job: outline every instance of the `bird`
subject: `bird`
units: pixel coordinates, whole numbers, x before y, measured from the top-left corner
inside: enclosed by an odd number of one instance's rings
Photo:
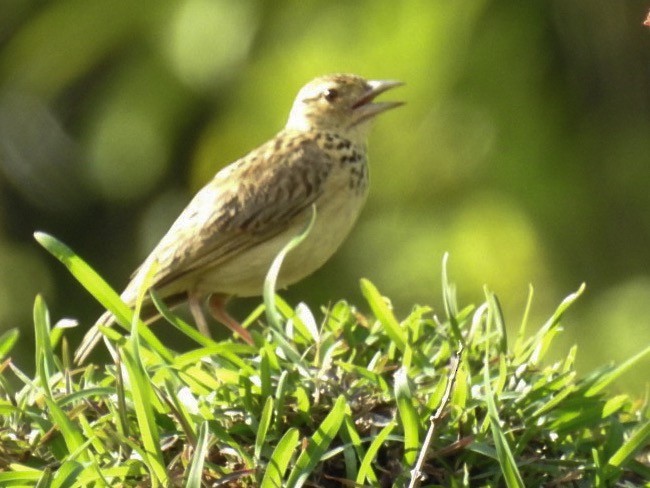
[[[253,344],[251,334],[227,313],[226,304],[230,297],[262,296],[264,279],[273,260],[286,244],[303,230],[315,209],[316,218],[307,238],[286,257],[278,277],[277,287],[283,288],[301,280],[321,267],[338,249],[352,229],[367,197],[369,184],[367,157],[367,141],[373,121],[377,115],[402,105],[401,101],[374,101],[378,95],[404,84],[394,80],[368,80],[358,75],[338,73],[315,78],[300,89],[294,101],[285,127],[268,141],[222,169],[196,194],[134,274],[121,295],[123,302],[133,307],[148,271],[155,264],[147,285],[171,308],[187,302],[198,329],[209,337],[209,331],[202,309],[203,301],[214,319],[226,326],[248,343]],[[75,354],[76,363],[82,363],[102,337],[99,326],[112,326],[116,318],[107,310],[86,334]],[[156,320],[158,313],[146,292],[140,316],[146,322]]]

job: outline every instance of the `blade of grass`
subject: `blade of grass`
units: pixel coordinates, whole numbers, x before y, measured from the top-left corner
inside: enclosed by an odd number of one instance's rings
[[[356,478],[356,483],[359,485],[363,485],[366,479],[370,482],[377,478],[372,468],[372,462],[376,460],[378,455],[379,451],[388,437],[397,425],[395,422],[391,422],[383,428],[373,439],[361,463],[358,474]]]
[[[199,427],[197,443],[192,456],[192,460],[189,466],[189,470],[186,483],[187,488],[202,488],[202,478],[204,462],[208,452],[208,438],[209,426],[207,421],[203,421]]]
[[[35,485],[42,476],[43,472],[39,470],[25,467],[20,465],[13,464],[9,467],[13,471],[0,472],[0,486],[5,487],[17,486],[18,487],[30,487]],[[18,468],[23,468],[22,470]]]
[[[275,413],[276,431],[281,431],[283,421],[286,407],[285,400],[287,393],[286,389],[287,387],[288,372],[286,371],[282,371],[277,382],[277,385],[275,393],[275,400],[274,402],[276,410]]]
[[[383,327],[386,333],[391,340],[400,351],[404,351],[406,344],[406,334],[398,322],[383,296],[379,292],[377,288],[367,279],[361,279],[360,284],[362,293],[373,313],[377,318]]]
[[[449,257],[449,253],[445,251],[442,261],[442,289],[444,309],[450,324],[454,337],[459,343],[463,343],[463,338],[460,330],[460,326],[457,319],[458,313],[458,309],[455,286],[449,281],[447,269]]]
[[[131,321],[129,342],[133,352],[133,356],[138,363],[141,371],[146,374],[145,369],[142,363],[141,355],[139,350],[140,344],[140,336],[138,332],[140,322],[139,318],[144,297],[150,287],[153,278],[158,268],[158,262],[154,260],[153,262],[149,264],[143,279],[139,286],[137,293],[134,312]]]
[[[36,356],[37,362],[36,367],[45,401],[49,409],[53,424],[57,426],[62,435],[69,453],[79,452],[79,459],[83,462],[90,462],[90,458],[83,447],[84,441],[82,434],[70,420],[53,396],[50,387],[51,376],[54,372],[56,367],[49,339],[49,313],[41,296],[39,295],[35,299],[34,312],[34,317],[36,341]]]
[[[419,418],[413,403],[412,393],[408,383],[408,379],[405,368],[401,367],[394,375],[394,383],[395,396],[400,419],[404,435],[404,460],[407,465],[413,465],[417,458],[419,443]]]
[[[122,359],[127,371],[132,401],[140,431],[140,436],[144,447],[145,455],[144,460],[150,472],[154,485],[168,486],[169,480],[165,468],[162,452],[160,448],[160,439],[152,405],[152,398],[153,394],[150,381],[140,362],[132,354],[127,348],[122,348],[121,353]]]
[[[173,326],[182,333],[203,347],[210,347],[218,345],[218,343],[202,334],[194,327],[193,327],[172,313],[171,311],[160,297],[155,290],[151,289],[149,291],[153,304],[164,318]]]
[[[0,359],[4,358],[13,348],[17,341],[20,335],[20,330],[15,328],[7,331],[0,336]]]
[[[634,433],[609,459],[608,464],[615,467],[621,467],[635,455],[637,451],[648,445],[650,438],[650,421],[646,421],[641,427],[637,429]]]
[[[516,364],[522,364],[529,361],[532,364],[538,364],[543,357],[550,346],[553,339],[557,333],[557,328],[565,312],[580,296],[586,288],[586,284],[582,283],[578,290],[565,298],[558,307],[552,316],[529,341],[523,349],[525,352],[520,355],[516,359]]]
[[[650,355],[650,345],[609,372],[599,377],[597,381],[586,391],[585,396],[589,397],[596,395],[629,370],[637,363],[642,360],[647,356]]]
[[[299,436],[299,431],[295,428],[290,428],[279,441],[271,456],[263,478],[259,488],[278,488],[284,486],[282,482],[285,473],[292,456],[298,444]]]
[[[38,481],[35,486],[35,488],[50,488],[52,483],[52,473],[50,468],[46,468],[42,473],[41,477]]]
[[[42,232],[35,232],[34,236],[38,243],[62,263],[84,288],[109,311],[115,316],[117,323],[128,331],[132,320],[133,313],[120,297],[91,267],[64,244],[52,236]],[[167,361],[174,359],[171,354],[144,323],[140,322],[138,326],[139,334],[157,353]]]
[[[316,466],[334,438],[341,426],[345,417],[346,403],[344,396],[339,396],[328,414],[308,442],[307,448],[302,451],[290,475],[286,485],[291,488],[300,488],[306,481],[309,475]]]
[[[488,305],[488,318],[487,323],[495,323],[500,338],[499,343],[499,349],[502,354],[507,354],[508,348],[507,330],[505,326],[505,322],[501,306],[497,297],[494,293],[490,292],[485,286],[484,291],[486,298],[486,302]]]
[[[41,295],[37,295],[34,304],[33,315],[35,334],[35,347],[36,345],[35,357],[37,361],[37,370],[42,380],[47,379],[55,373],[56,369],[53,350],[52,349],[50,339],[50,321],[49,314],[44,301]],[[44,369],[40,370],[39,366]]]
[[[529,292],[527,297],[527,301],[524,310],[524,312],[518,332],[514,347],[514,355],[515,357],[520,355],[522,351],[524,341],[525,333],[527,327],[531,309],[534,295],[534,289],[532,285],[533,284],[529,284]]]
[[[52,488],[66,488],[73,487],[77,481],[77,478],[84,469],[84,465],[76,461],[66,461],[57,469],[53,480],[49,487]]]
[[[271,423],[274,407],[274,401],[272,396],[268,396],[261,414],[256,434],[254,452],[255,459],[260,460],[263,446],[266,440],[266,436]]]
[[[525,488],[522,478],[504,432],[501,427],[493,391],[490,384],[489,361],[486,353],[484,364],[484,378],[485,398],[489,419],[490,426],[497,454],[497,458],[500,465],[506,483],[509,488]]]
[[[355,426],[353,418],[348,414],[346,414],[343,427],[340,431],[340,435],[344,443],[343,453],[346,471],[346,477],[349,479],[354,479],[358,472],[358,467],[359,461],[365,457],[365,453],[360,436]],[[370,473],[374,476],[374,471]],[[375,483],[377,481],[375,477]]]
[[[288,242],[274,259],[264,281],[263,295],[267,318],[268,322],[278,331],[282,330],[280,316],[277,310],[275,302],[275,293],[277,281],[283,261],[288,253],[303,242],[310,232],[316,219],[316,207],[313,203],[311,216],[303,231]]]

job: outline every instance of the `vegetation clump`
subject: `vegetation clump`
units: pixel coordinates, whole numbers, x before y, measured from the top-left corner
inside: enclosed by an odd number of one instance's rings
[[[639,486],[650,481],[650,425],[646,407],[624,395],[608,395],[606,388],[635,362],[650,353],[650,346],[623,365],[605,367],[579,378],[574,370],[575,346],[562,361],[548,365],[543,360],[560,328],[561,317],[584,288],[570,295],[534,334],[526,336],[526,313],[516,336],[509,341],[497,297],[487,290],[482,305],[458,308],[454,290],[443,269],[443,314],[417,305],[407,317],[397,319],[387,299],[367,279],[360,282],[370,313],[363,313],[343,300],[315,314],[304,303],[292,308],[272,292],[279,265],[273,267],[267,281],[264,304],[247,319],[256,345],[241,344],[234,338],[219,342],[204,337],[156,301],[167,321],[196,341],[198,348],[182,353],[162,344],[99,276],[66,246],[46,234],[36,235],[40,243],[66,265],[87,290],[114,314],[125,330],[102,329],[114,361],[106,365],[73,366],[62,324],[52,325],[43,299],[35,300],[36,374],[30,378],[13,363],[9,355],[18,333],[12,330],[0,338],[0,486],[260,486],[265,487],[296,486]]]

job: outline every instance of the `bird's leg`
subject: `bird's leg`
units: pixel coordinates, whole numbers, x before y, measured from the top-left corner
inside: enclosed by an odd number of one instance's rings
[[[211,334],[204,315],[202,309],[202,295],[197,294],[189,292],[188,295],[188,303],[190,311],[196,323],[198,329],[205,337],[211,338]]]
[[[234,319],[229,315],[226,309],[226,304],[229,298],[227,295],[219,294],[212,294],[208,300],[208,307],[213,317],[218,321],[227,327],[233,332],[239,334],[244,341],[253,346],[254,343],[249,331],[244,328]]]

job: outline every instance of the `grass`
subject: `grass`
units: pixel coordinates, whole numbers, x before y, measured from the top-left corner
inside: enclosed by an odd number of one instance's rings
[[[28,378],[9,357],[19,333],[13,329],[0,337],[0,486],[74,487],[79,486],[254,486],[269,487],[330,486],[492,486],[650,486],[650,422],[646,403],[606,392],[610,384],[650,351],[650,346],[620,366],[605,366],[581,378],[574,372],[575,346],[563,360],[549,365],[544,362],[566,309],[579,297],[583,287],[565,299],[545,324],[528,336],[526,312],[516,337],[509,340],[497,297],[487,290],[481,305],[460,307],[443,265],[443,316],[435,314],[430,307],[416,305],[407,317],[396,318],[387,299],[367,279],[360,282],[369,315],[343,300],[316,314],[303,304],[292,308],[273,293],[272,283],[282,260],[280,255],[267,283],[265,301],[248,319],[256,346],[229,340],[218,343],[197,335],[194,329],[167,310],[161,310],[170,323],[197,341],[197,348],[181,354],[161,342],[82,259],[53,237],[38,233],[37,240],[59,259],[93,296],[116,315],[123,330],[104,329],[114,360],[111,364],[74,367],[65,334],[66,322],[52,325],[44,299],[35,299],[36,375]]]

